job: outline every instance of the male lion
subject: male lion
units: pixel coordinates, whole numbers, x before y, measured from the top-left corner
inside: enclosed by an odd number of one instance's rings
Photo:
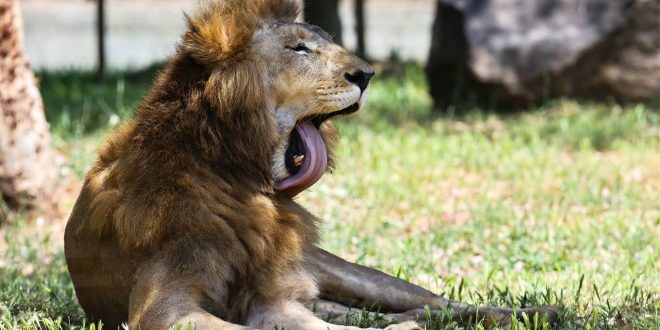
[[[374,270],[351,264],[313,246],[317,238],[316,219],[291,198],[315,183],[332,164],[330,151],[334,140],[334,129],[327,119],[359,110],[373,70],[368,64],[331,42],[331,38],[317,27],[293,22],[301,9],[297,0],[220,0],[203,6],[193,17],[187,17],[188,28],[176,52],[137,111],[136,117],[111,135],[87,177],[65,231],[65,254],[78,299],[91,320],[101,320],[113,329],[126,321],[132,329],[162,329],[181,323],[209,329],[279,328],[292,329],[355,329],[323,322],[303,306],[314,301],[321,287],[322,297],[338,302],[380,303],[384,310],[393,312],[412,311],[388,316],[400,322],[422,316],[418,308],[451,308],[460,318],[477,314],[476,308],[446,300],[420,288]],[[478,312],[497,321],[510,316],[509,310],[486,308]],[[319,303],[328,318],[342,307],[331,303]],[[415,329],[418,325],[406,322],[389,326],[393,329]]]

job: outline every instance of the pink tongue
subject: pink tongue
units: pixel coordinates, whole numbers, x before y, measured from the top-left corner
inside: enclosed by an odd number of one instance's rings
[[[295,126],[299,135],[304,148],[304,157],[302,165],[298,172],[292,176],[276,183],[276,189],[283,192],[290,197],[294,197],[317,182],[325,172],[327,167],[327,153],[325,145],[315,125],[311,121]]]

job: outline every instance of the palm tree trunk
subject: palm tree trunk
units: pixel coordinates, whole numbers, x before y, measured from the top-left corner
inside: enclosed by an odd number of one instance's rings
[[[13,0],[0,0],[0,197],[10,209],[32,209],[53,210],[56,204],[55,190],[57,186],[58,176],[57,158],[50,145],[51,137],[45,117],[41,96],[33,73],[24,51],[17,21],[17,3]]]

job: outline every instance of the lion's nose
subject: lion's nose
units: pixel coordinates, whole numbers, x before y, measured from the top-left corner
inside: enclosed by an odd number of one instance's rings
[[[356,85],[363,91],[367,88],[370,80],[374,75],[375,73],[372,71],[357,70],[349,73],[345,73],[345,79],[352,83]]]

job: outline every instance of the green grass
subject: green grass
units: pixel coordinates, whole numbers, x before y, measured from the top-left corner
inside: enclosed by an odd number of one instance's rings
[[[619,105],[558,100],[523,113],[501,115],[464,107],[464,116],[433,115],[421,68],[409,67],[405,76],[376,79],[366,108],[357,115],[339,122],[342,137],[337,154],[338,169],[300,197],[300,202],[324,220],[322,245],[349,260],[375,267],[450,297],[473,303],[515,307],[549,304],[557,306],[564,312],[557,329],[660,329],[660,178],[660,116],[657,105]],[[17,222],[3,228],[4,242],[0,247],[0,328],[49,329],[89,327],[75,298],[62,253],[61,225]],[[80,178],[94,160],[94,151],[116,120],[129,116],[153,78],[153,69],[137,74],[115,74],[102,83],[96,83],[92,75],[74,73],[40,74],[42,89],[57,148],[68,156],[67,168]],[[462,329],[457,325],[439,318],[428,329]],[[364,326],[374,323],[362,313],[347,322]],[[516,329],[544,328],[531,320],[512,326]]]

